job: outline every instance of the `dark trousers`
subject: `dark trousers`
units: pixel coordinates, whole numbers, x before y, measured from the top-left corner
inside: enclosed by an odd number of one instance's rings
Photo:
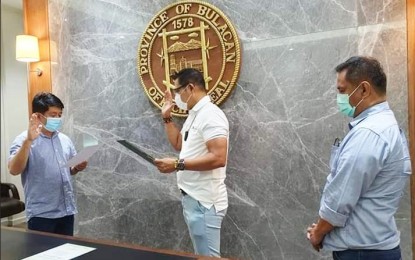
[[[32,217],[28,222],[28,228],[29,230],[33,230],[52,233],[60,234],[64,235],[73,236],[74,224],[74,215],[70,215],[60,218],[52,219],[48,218],[36,217]]]
[[[333,252],[333,259],[336,260],[401,260],[401,251],[399,245],[395,248],[390,250],[353,250],[337,251]]]

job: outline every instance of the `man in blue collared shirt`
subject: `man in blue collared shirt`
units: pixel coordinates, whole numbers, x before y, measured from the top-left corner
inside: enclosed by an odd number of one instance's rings
[[[364,259],[369,260],[401,260],[400,243],[400,235],[395,222],[394,215],[397,210],[405,187],[411,173],[411,167],[407,142],[386,100],[386,76],[379,62],[375,58],[358,56],[351,58],[336,67],[338,95],[337,101],[340,112],[354,118],[349,125],[350,130],[338,146],[333,147],[330,163],[330,171],[321,199],[318,222],[307,229],[307,236],[314,248],[318,251],[322,248],[332,251],[334,260]]]
[[[68,160],[76,155],[76,151],[70,139],[65,135],[58,131],[62,123],[61,117],[64,106],[60,99],[51,93],[39,93],[34,98],[32,104],[32,109],[33,113],[30,118],[29,126],[28,130],[19,135],[14,141],[10,150],[9,165],[9,170],[12,175],[16,175],[21,174],[22,183],[24,188],[26,207],[26,214],[28,222],[28,229],[60,234],[73,236],[74,216],[77,212],[71,179],[71,175],[74,175],[86,168],[88,162],[84,162],[71,168],[65,166]]]

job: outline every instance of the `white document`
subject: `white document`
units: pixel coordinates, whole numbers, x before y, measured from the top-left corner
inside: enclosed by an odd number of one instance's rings
[[[85,254],[96,249],[97,248],[88,247],[67,243],[65,244],[64,244],[37,254],[23,259],[21,260],[69,260],[74,258]]]
[[[66,163],[64,167],[72,167],[81,163],[88,160],[101,146],[101,145],[97,144],[99,145],[95,145],[87,147],[80,151],[77,155],[72,158]]]

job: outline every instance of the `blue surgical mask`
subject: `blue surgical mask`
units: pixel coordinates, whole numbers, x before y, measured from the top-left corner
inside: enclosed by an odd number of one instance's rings
[[[44,117],[47,119],[46,124],[45,123],[44,128],[50,132],[54,132],[60,129],[62,125],[62,118],[52,117],[46,117],[42,115]]]
[[[343,114],[350,117],[353,117],[356,109],[360,104],[363,100],[363,99],[355,106],[351,106],[349,100],[349,99],[356,91],[361,85],[361,83],[350,95],[346,94],[337,94],[337,103],[339,111]]]
[[[62,118],[56,118],[48,117],[47,120],[47,122],[45,126],[45,129],[51,132],[54,132],[60,129],[62,125]]]

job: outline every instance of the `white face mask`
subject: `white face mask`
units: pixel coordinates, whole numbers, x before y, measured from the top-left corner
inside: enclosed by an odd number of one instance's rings
[[[179,109],[186,110],[188,110],[187,105],[187,103],[183,102],[181,99],[180,95],[178,94],[176,94],[175,97],[175,102]]]
[[[193,91],[192,93],[189,97],[186,102],[183,102],[181,98],[181,95],[179,93],[175,94],[175,102],[179,109],[186,110],[188,110],[188,106],[187,103],[193,94]]]

